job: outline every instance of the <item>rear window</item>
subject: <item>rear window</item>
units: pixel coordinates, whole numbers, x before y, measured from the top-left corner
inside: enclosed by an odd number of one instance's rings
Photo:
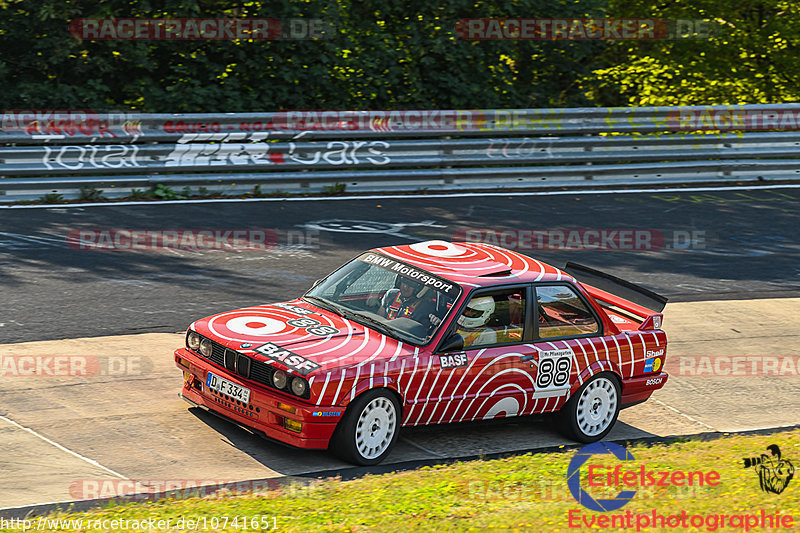
[[[599,332],[599,325],[594,316],[572,288],[567,285],[548,285],[535,287],[538,305],[538,329],[540,338],[549,338],[586,335]]]

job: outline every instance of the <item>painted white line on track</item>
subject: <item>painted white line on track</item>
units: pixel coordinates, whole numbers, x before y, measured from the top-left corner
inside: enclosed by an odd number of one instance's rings
[[[27,432],[59,449],[60,450],[72,455],[77,458],[103,470],[121,479],[127,480],[129,478],[113,470],[102,465],[96,461],[86,457],[63,446],[31,429],[24,426],[4,416],[0,415],[0,419],[14,426]]]
[[[654,402],[669,409],[674,412],[684,417],[693,422],[701,425],[707,428],[712,431],[718,431],[713,427],[699,420],[694,418],[667,404],[657,399],[650,398],[650,401]]]
[[[745,190],[800,189],[800,184],[781,184],[779,185],[749,186],[716,186],[677,188],[607,189],[598,190],[592,189],[562,190],[554,191],[449,193],[417,195],[388,194],[363,196],[264,198],[241,198],[153,201],[83,203],[77,204],[5,205],[0,205],[0,209],[60,209],[94,207],[107,207],[157,205],[193,204],[214,203],[273,202],[326,201],[372,200],[403,199],[456,198],[478,197],[543,196],[625,194],[676,192],[738,191]]]
[[[448,458],[448,456],[440,454],[434,451],[428,449],[416,443],[405,437],[402,437],[400,440],[420,450],[437,457],[442,458]]]

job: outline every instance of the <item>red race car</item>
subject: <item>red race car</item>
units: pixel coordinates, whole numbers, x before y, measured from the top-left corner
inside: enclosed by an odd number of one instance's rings
[[[562,270],[509,250],[485,244],[430,241],[408,245],[379,248],[365,252],[320,281],[300,299],[226,312],[195,321],[186,332],[186,347],[175,350],[175,362],[185,375],[181,396],[191,404],[212,411],[260,435],[306,449],[330,449],[350,462],[365,465],[376,464],[388,456],[402,426],[437,424],[554,412],[561,431],[580,443],[599,440],[612,429],[620,409],[643,401],[665,384],[666,335],[661,328],[665,298],[633,284],[580,265],[569,264]]]

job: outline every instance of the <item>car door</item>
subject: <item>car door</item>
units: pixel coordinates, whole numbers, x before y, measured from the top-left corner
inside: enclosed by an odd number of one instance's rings
[[[534,378],[534,388],[531,397],[533,401],[532,413],[552,412],[559,409],[567,399],[573,383],[579,379],[579,373],[607,349],[602,341],[602,322],[594,310],[575,287],[567,282],[535,284],[533,288],[534,299],[533,304],[535,316],[533,350],[523,358]]]
[[[528,398],[533,387],[533,378],[530,373],[520,368],[520,360],[526,349],[524,343],[530,336],[529,286],[518,284],[475,291],[457,313],[446,339],[454,334],[460,334],[466,341],[461,349],[450,351],[445,350],[437,352],[443,398],[436,408],[437,414],[434,418],[440,422],[455,422],[517,415],[528,408]],[[478,325],[480,320],[476,312],[469,316],[470,305],[479,300],[484,310],[487,299],[492,299],[493,307],[485,322]]]

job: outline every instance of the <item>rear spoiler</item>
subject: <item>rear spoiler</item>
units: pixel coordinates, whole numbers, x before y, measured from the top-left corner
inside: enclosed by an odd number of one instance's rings
[[[663,318],[662,312],[667,303],[668,299],[650,290],[601,271],[576,263],[568,262],[563,270],[577,279],[595,299],[633,314],[644,320],[639,329],[660,329]]]

